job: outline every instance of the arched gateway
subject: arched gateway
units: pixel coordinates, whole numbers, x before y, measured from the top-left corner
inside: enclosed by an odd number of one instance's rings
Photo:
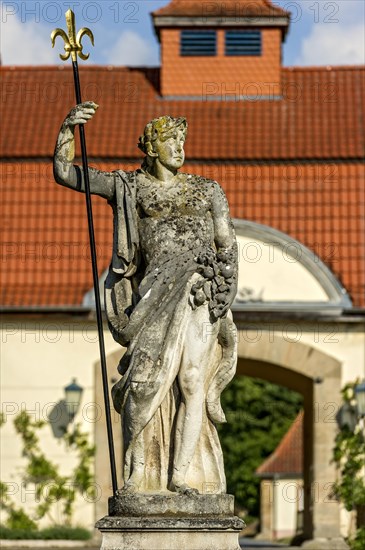
[[[338,344],[332,322],[340,316],[344,310],[351,308],[351,302],[345,290],[326,266],[314,253],[292,238],[272,228],[251,222],[236,220],[236,229],[240,258],[240,280],[237,298],[233,309],[235,322],[238,329],[238,358],[237,375],[256,377],[287,387],[302,394],[304,399],[304,534],[306,538],[332,538],[340,536],[340,504],[331,498],[331,489],[336,477],[336,471],[331,459],[337,427],[336,414],[340,405],[340,390],[342,383],[342,362],[336,358],[336,350],[332,344]]]
[[[335,468],[331,461],[336,429],[335,414],[340,398],[341,376],[341,363],[328,355],[300,342],[290,342],[278,332],[262,331],[260,338],[253,341],[241,336],[238,348],[239,357],[237,369],[237,374],[259,378],[287,387],[302,394],[304,399],[304,525],[306,538],[332,538],[340,536],[340,511],[338,503],[330,498],[332,485],[336,478]]]

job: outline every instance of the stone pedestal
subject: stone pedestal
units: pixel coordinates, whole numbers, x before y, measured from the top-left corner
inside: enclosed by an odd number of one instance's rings
[[[244,522],[234,515],[234,497],[230,495],[197,495],[189,496],[171,493],[156,495],[152,494],[118,495],[109,499],[109,515],[98,521],[96,525],[103,535],[101,550],[240,550],[238,538],[240,532],[244,527]]]

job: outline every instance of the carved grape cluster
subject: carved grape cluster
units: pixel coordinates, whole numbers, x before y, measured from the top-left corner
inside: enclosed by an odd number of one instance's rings
[[[234,280],[234,259],[232,254],[225,250],[216,252],[209,250],[200,254],[196,259],[198,266],[196,271],[204,277],[192,286],[191,292],[194,297],[193,303],[196,308],[209,300],[209,310],[214,318],[218,319],[227,301],[227,296],[229,293]]]

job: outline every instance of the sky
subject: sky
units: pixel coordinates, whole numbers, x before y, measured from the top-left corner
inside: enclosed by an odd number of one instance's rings
[[[103,65],[159,66],[159,48],[149,13],[168,4],[171,0],[102,0],[97,2],[85,0],[28,1],[16,1],[0,0],[1,20],[0,50],[2,65],[47,65],[63,64],[58,55],[63,52],[63,39],[57,38],[55,49],[51,48],[50,33],[55,27],[66,29],[65,12],[71,7],[75,13],[77,30],[85,26],[93,31],[95,39],[95,48],[91,47],[88,37],[83,38],[84,51],[91,54],[88,63]],[[283,63],[287,66],[350,65],[365,63],[365,0],[294,0],[273,0],[273,4],[284,8],[293,14],[289,34],[283,47]]]

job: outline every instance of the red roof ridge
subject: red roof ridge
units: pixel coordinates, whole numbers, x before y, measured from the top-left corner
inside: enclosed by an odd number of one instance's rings
[[[281,473],[290,474],[302,474],[303,468],[303,459],[302,455],[303,447],[303,418],[304,412],[300,411],[293,423],[285,434],[276,448],[270,456],[255,470],[258,475]]]
[[[276,5],[272,4],[271,0],[228,0],[220,4],[220,15],[232,12],[232,5],[236,10],[242,4],[242,8],[246,4],[250,13],[246,15],[276,16],[290,16],[290,12],[283,9]],[[211,2],[211,0],[171,0],[170,3],[152,12],[152,16],[197,16],[202,15],[202,5],[206,2]],[[257,11],[255,12],[255,7],[257,7]]]
[[[288,66],[282,67],[282,72],[294,72],[345,71],[365,71],[365,65],[360,65],[312,66]],[[59,71],[68,70],[72,70],[71,65],[2,65],[0,68],[0,72],[4,72],[25,71],[29,72],[54,70],[58,69]],[[94,64],[81,66],[81,70],[104,71],[118,71],[122,72],[132,70],[159,70],[160,66],[142,66],[138,67],[119,65],[109,65]]]
[[[302,67],[298,66],[282,67],[282,71],[287,73],[296,72],[345,71],[365,71],[365,65],[319,65],[317,66]],[[71,71],[72,69],[71,65],[0,65],[0,72],[26,71],[26,72],[58,70],[61,71]],[[129,67],[125,65],[84,65],[80,70],[101,71],[114,71],[125,72],[137,70],[143,71],[150,70],[158,70],[162,67]]]
[[[60,70],[64,68],[63,66],[53,65],[1,65],[0,67],[0,71],[7,72],[20,70],[24,71],[45,70],[54,69],[58,67]]]
[[[72,70],[72,66],[70,65],[5,65],[0,66],[0,71],[6,72],[21,71],[25,71],[29,72],[40,71],[57,70],[61,71],[66,70]],[[89,70],[114,71],[112,70],[126,71],[138,69],[139,70],[155,70],[161,67],[144,66],[138,67],[133,66],[115,65],[108,65],[95,64],[82,66],[79,68],[82,70],[88,69]]]
[[[288,66],[282,67],[282,70],[288,72],[302,72],[329,71],[327,72],[333,71],[342,70],[340,71],[347,70],[365,70],[365,65],[360,64],[358,65],[330,65],[308,66]]]

